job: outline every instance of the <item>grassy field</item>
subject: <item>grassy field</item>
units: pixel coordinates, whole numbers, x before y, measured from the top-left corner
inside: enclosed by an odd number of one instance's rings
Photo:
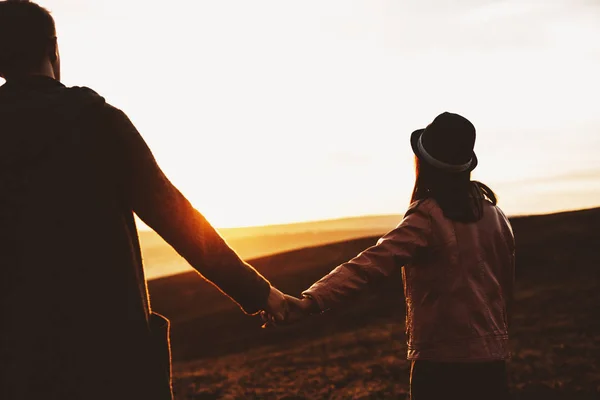
[[[311,318],[294,326],[277,329],[260,329],[260,318],[244,316],[225,296],[192,273],[151,281],[150,288],[154,309],[168,316],[173,321],[174,388],[177,400],[227,398],[246,399],[404,399],[407,393],[409,364],[405,361],[404,305],[400,275],[392,279],[376,293],[366,296],[344,311],[334,312]],[[511,385],[515,399],[600,399],[600,209],[569,213],[512,219],[517,241],[517,281],[515,313],[510,333],[513,357],[509,364]],[[295,295],[334,267],[375,242],[376,237],[304,249],[254,260],[252,264],[283,290]]]

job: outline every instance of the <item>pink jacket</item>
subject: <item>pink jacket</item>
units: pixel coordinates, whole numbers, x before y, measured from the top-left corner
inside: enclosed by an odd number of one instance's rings
[[[399,226],[381,238],[376,245],[369,248],[351,260],[339,266],[303,293],[314,299],[322,310],[338,307],[351,297],[373,286],[380,280],[402,269],[407,310],[406,315],[406,327],[408,346],[408,359],[426,359],[440,361],[477,361],[507,359],[510,355],[508,347],[508,321],[511,310],[514,276],[514,238],[509,221],[498,207],[484,200],[484,216],[476,223],[461,223],[447,219],[435,201],[429,199],[412,204]]]

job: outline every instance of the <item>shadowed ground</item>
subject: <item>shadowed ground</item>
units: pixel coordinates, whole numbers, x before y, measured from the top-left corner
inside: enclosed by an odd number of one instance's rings
[[[168,316],[173,321],[174,386],[177,399],[231,398],[298,399],[345,398],[368,399],[405,398],[408,387],[408,364],[405,359],[404,326],[404,305],[400,275],[390,281],[376,294],[365,296],[344,312],[334,312],[311,318],[295,326],[269,330],[260,329],[260,318],[244,316],[232,303],[194,273],[188,273],[149,282],[154,309]],[[514,355],[509,365],[511,384],[516,399],[600,399],[600,230],[600,209],[512,219],[517,241],[517,286],[515,314],[511,331],[511,342]],[[285,291],[296,295],[334,267],[374,243],[378,238],[368,238],[300,250],[258,259],[252,262],[272,283]]]

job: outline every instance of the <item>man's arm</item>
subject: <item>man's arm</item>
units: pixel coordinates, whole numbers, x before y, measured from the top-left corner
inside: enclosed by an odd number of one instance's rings
[[[149,148],[137,130],[126,115],[121,111],[112,107],[108,107],[104,110],[111,126],[111,133],[115,135],[121,170],[121,184],[134,212],[148,225],[152,228],[201,274],[242,307],[246,313],[253,314],[267,307],[270,290],[270,283],[252,267],[241,259],[216,231],[201,213],[197,211],[175,186],[168,179],[157,164]]]

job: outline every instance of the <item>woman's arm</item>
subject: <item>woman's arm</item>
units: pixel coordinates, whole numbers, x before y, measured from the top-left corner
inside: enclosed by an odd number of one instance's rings
[[[373,246],[364,251],[351,260],[337,267],[333,271],[311,286],[311,287],[302,294],[316,303],[321,311],[337,307],[376,284],[382,279],[401,269],[404,265],[411,262],[419,249],[427,247],[430,240],[431,225],[430,216],[428,210],[429,205],[427,200],[413,203],[400,224],[393,230],[384,236]]]

